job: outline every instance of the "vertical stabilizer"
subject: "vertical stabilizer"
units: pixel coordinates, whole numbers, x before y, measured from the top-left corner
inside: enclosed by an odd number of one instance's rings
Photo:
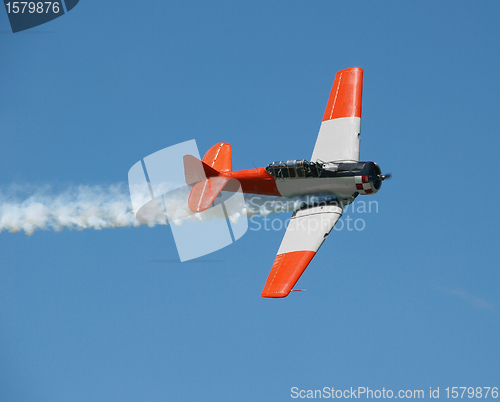
[[[217,144],[210,148],[203,158],[203,162],[212,168],[220,172],[225,172],[232,171],[232,153],[230,144],[221,142]]]

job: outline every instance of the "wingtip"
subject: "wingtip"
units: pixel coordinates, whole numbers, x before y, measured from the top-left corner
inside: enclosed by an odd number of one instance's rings
[[[289,295],[290,292],[314,256],[316,252],[308,250],[301,250],[299,251],[295,251],[283,253],[277,255],[261,295],[262,297],[273,298],[283,298]]]
[[[341,71],[361,71],[361,72],[363,71],[361,67],[353,66],[355,67],[351,67],[343,70]]]
[[[286,293],[287,292],[265,292],[264,290],[261,294],[261,297],[270,298],[283,298],[288,296],[290,292]]]
[[[351,117],[361,117],[362,88],[363,78],[363,70],[359,67],[351,67],[337,72],[324,115],[323,121],[331,120],[336,118]]]

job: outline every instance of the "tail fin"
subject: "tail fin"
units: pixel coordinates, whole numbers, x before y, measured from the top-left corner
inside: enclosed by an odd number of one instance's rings
[[[188,201],[188,206],[192,212],[201,212],[209,208],[219,194],[231,178],[224,177],[223,173],[232,171],[232,164],[231,145],[226,143],[219,143],[210,148],[201,161],[191,155],[184,155],[184,165],[186,184],[195,186],[191,190]]]
[[[208,165],[212,168],[220,172],[225,172],[232,171],[232,157],[231,146],[230,144],[221,142],[217,144],[210,148],[203,158],[203,162]]]

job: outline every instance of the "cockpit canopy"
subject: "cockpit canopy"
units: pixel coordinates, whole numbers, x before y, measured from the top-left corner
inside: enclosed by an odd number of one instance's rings
[[[293,160],[273,162],[266,167],[266,172],[272,176],[276,178],[298,178],[315,177],[319,177],[321,172],[320,173],[321,165],[313,162],[309,162],[304,159],[302,160]]]
[[[369,176],[375,179],[381,175],[379,166],[372,162],[309,162],[305,159],[301,160],[293,160],[273,162],[266,167],[266,172],[275,178],[279,179],[294,178],[305,178],[314,177],[319,178],[334,177]]]

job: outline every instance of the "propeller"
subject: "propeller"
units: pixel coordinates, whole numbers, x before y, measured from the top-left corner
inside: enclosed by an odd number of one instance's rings
[[[388,179],[392,178],[392,174],[390,173],[389,173],[385,175],[380,175],[380,179],[383,181],[387,179]]]

